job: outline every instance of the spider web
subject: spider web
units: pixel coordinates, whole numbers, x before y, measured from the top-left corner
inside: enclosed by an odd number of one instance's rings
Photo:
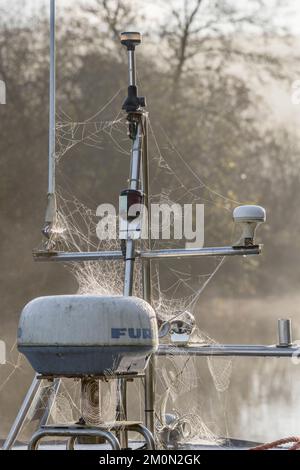
[[[100,120],[103,113],[108,110],[110,105],[116,100],[122,90],[120,88],[109,100],[109,101],[94,114],[84,121],[75,121],[69,116],[67,112],[61,109],[56,118],[56,153],[55,155],[57,163],[73,148],[81,145],[94,148],[101,150],[105,136],[109,136],[110,140],[121,153],[127,153],[120,144],[119,139],[120,134],[124,139],[124,130],[126,125],[126,121],[123,115],[121,115],[121,111],[111,120]]]

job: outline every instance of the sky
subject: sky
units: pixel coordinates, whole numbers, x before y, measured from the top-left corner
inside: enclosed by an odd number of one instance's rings
[[[275,19],[276,25],[287,27],[292,34],[300,35],[300,0],[282,0],[282,7]],[[166,2],[163,0],[141,0],[143,3],[143,8],[146,12],[147,20],[154,20],[161,17],[162,15],[170,5],[170,1]],[[232,3],[236,8],[237,2],[242,12],[252,11],[250,10],[257,5],[257,0],[242,0],[236,1],[232,0]],[[37,9],[43,4],[45,5],[49,4],[50,0],[24,0],[25,5],[28,5],[28,9],[32,8]],[[60,7],[79,4],[79,0],[56,0],[58,9]],[[8,6],[11,4],[11,0],[0,0],[0,4],[4,6]],[[183,0],[170,0],[174,5],[178,4],[178,7],[182,6]],[[271,10],[276,0],[265,0]],[[207,5],[213,0],[203,0]],[[126,0],[130,3],[131,0]]]

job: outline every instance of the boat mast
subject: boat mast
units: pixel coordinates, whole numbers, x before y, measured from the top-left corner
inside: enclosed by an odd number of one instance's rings
[[[132,204],[129,204],[138,198],[138,191],[142,190],[140,195],[140,199],[146,208],[147,223],[148,231],[147,250],[151,250],[151,233],[150,224],[151,218],[149,198],[149,172],[148,149],[148,114],[144,109],[146,105],[145,98],[138,96],[136,78],[135,47],[141,43],[141,35],[137,32],[125,32],[121,34],[121,43],[127,48],[128,60],[128,95],[123,105],[123,109],[127,112],[127,118],[129,126],[129,136],[133,141],[131,157],[130,184],[130,189],[127,193],[127,209]],[[155,385],[155,357],[151,356],[145,375],[144,389],[145,415],[145,423],[147,428],[154,434],[155,430],[154,421]],[[136,257],[134,239],[127,238],[124,252],[126,253],[125,258],[124,296],[132,295],[135,257]],[[143,295],[144,300],[151,304],[152,300],[151,289],[151,260],[147,259],[143,261],[142,273]],[[125,384],[121,393],[123,410],[126,409],[126,395]]]
[[[137,96],[135,57],[135,49],[141,42],[141,34],[137,32],[123,32],[120,37],[121,44],[126,47],[128,56],[128,94],[122,108],[127,113],[128,131],[128,135],[132,142],[130,171],[129,178],[129,188],[121,192],[122,210],[124,213],[125,226],[121,240],[122,250],[124,257],[125,267],[123,296],[132,296],[134,283],[134,268],[136,255],[135,248],[135,242],[140,236],[140,227],[133,231],[130,225],[131,219],[129,212],[131,207],[137,204],[142,205],[144,196],[141,190],[144,185],[144,181],[141,174],[143,162],[143,143],[146,115],[143,109],[145,106],[145,98]],[[118,381],[118,391],[117,420],[122,421],[127,421],[127,405],[126,378],[120,378]],[[124,449],[128,447],[128,437],[126,431],[119,434],[121,445]]]

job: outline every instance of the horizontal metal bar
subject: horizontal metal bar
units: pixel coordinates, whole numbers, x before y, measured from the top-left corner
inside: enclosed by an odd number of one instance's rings
[[[100,375],[94,375],[72,374],[64,374],[44,375],[40,374],[36,376],[38,380],[45,380],[52,381],[58,378],[81,379],[85,379],[102,380],[106,382],[110,380],[116,380],[120,378],[120,377],[124,380],[131,381],[138,378],[145,378],[145,372],[133,373],[129,373],[117,372],[112,375],[108,373]]]
[[[123,259],[122,251],[116,251],[82,252],[55,252],[39,251],[37,252],[33,252],[33,256],[35,261],[39,261],[66,262],[81,262],[86,261],[109,260],[116,260]]]
[[[199,257],[197,256],[241,256],[256,255],[260,254],[262,246],[261,245],[249,248],[239,247],[235,248],[230,246],[226,247],[210,247],[200,248],[178,249],[169,249],[145,251],[135,253],[135,256],[147,259],[168,258]],[[123,259],[122,251],[106,251],[84,252],[61,252],[39,251],[34,251],[33,256],[35,261],[71,262],[76,262],[104,260],[119,260]]]
[[[287,347],[279,347],[275,345],[267,346],[262,345],[218,344],[209,345],[193,344],[185,346],[178,346],[171,344],[160,345],[156,354],[160,356],[165,356],[169,355],[176,356],[184,356],[188,355],[195,356],[233,356],[266,357],[300,357],[300,348],[298,345]]]
[[[199,248],[177,249],[168,249],[147,251],[141,252],[140,255],[143,258],[178,258],[187,257],[210,256],[232,256],[241,255],[239,256],[257,255],[261,253],[262,245],[258,245],[250,248],[226,246],[224,247],[209,247]]]

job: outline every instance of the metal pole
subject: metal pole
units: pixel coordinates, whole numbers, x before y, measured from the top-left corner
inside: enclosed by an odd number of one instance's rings
[[[118,398],[117,407],[117,421],[127,421],[127,383],[126,378],[119,378],[117,382],[117,400]],[[125,430],[117,430],[117,438],[120,440],[121,448],[126,449],[128,448],[128,432]]]
[[[116,251],[86,252],[58,252],[38,251],[34,251],[33,254],[34,261],[41,262],[47,261],[58,262],[82,262],[86,261],[109,260],[119,260],[123,259],[122,251]]]
[[[14,444],[14,443],[18,436],[23,426],[31,405],[41,386],[41,381],[37,379],[36,375],[27,393],[15,420],[4,444],[2,450],[10,450]]]
[[[150,224],[151,220],[151,207],[149,197],[150,192],[149,177],[149,170],[148,147],[148,116],[144,114],[143,124],[144,132],[142,152],[142,179],[144,198],[144,204],[147,210],[147,214],[148,220],[147,219],[148,237],[147,250],[151,250],[151,228]],[[143,260],[143,296],[146,301],[151,304],[152,299],[151,278],[151,259]]]
[[[138,190],[140,185],[140,171],[142,154],[142,150],[143,130],[141,121],[139,121],[135,138],[133,143],[131,157],[130,182],[130,189],[134,190]],[[124,296],[131,296],[133,289],[133,280],[134,260],[135,256],[134,241],[129,239],[126,244],[125,274],[124,281]]]
[[[142,150],[142,140],[143,136],[142,115],[138,110],[141,104],[141,100],[136,95],[137,92],[136,87],[135,50],[136,45],[140,44],[141,38],[139,33],[128,32],[121,34],[121,43],[127,47],[128,55],[128,79],[129,83],[128,96],[123,106],[128,114],[129,134],[133,142],[131,153],[131,160],[129,184],[129,189],[136,191],[140,189],[140,173]],[[126,241],[125,260],[124,287],[123,293],[125,297],[133,295],[135,251],[135,244],[134,240],[128,237]],[[118,401],[117,408],[117,419],[122,420],[127,419],[127,386],[126,379],[119,378],[117,383],[118,385],[118,392],[117,397]],[[125,430],[120,432],[121,443],[123,447],[128,447],[128,434]]]
[[[140,185],[140,174],[142,150],[142,145],[143,131],[141,117],[137,126],[137,132],[133,143],[131,155],[130,182],[130,189],[138,190]],[[124,280],[124,290],[123,292],[124,296],[131,296],[133,292],[133,277],[134,273],[135,251],[134,240],[128,239],[126,245],[125,271]],[[118,381],[118,395],[117,415],[119,420],[127,420],[127,395],[126,390],[127,386],[126,379],[119,378]],[[128,447],[128,433],[125,431],[120,431],[120,437],[121,445],[124,449]]]
[[[279,319],[278,322],[278,347],[287,347],[292,345],[292,339],[291,320],[289,319]]]
[[[47,239],[51,239],[51,229],[55,221],[56,211],[55,182],[55,154],[56,150],[55,146],[56,134],[56,121],[55,117],[56,111],[56,56],[55,33],[56,15],[55,0],[50,0],[50,63],[49,86],[49,138],[48,161],[48,181],[47,204],[44,227],[42,231]]]
[[[157,259],[160,258],[184,258],[188,257],[211,256],[244,256],[259,255],[263,246],[260,245],[249,248],[242,247],[236,248],[230,246],[220,247],[187,248],[179,249],[164,249],[156,250],[144,251],[140,253],[141,258]]]
[[[49,107],[49,162],[48,185],[48,195],[55,193],[55,150],[56,128],[56,121],[55,117],[56,109],[56,56],[55,33],[56,12],[55,5],[55,0],[50,0],[50,84]]]
[[[128,76],[129,82],[129,86],[136,86],[136,76],[135,57],[135,51],[130,49],[129,51],[128,49],[128,59],[129,71]]]
[[[161,344],[156,354],[160,356],[198,356],[211,357],[209,356],[232,357],[293,357],[297,358],[300,357],[300,346],[290,346],[284,347],[259,345],[225,344],[200,345],[176,346],[172,344],[165,345]]]
[[[130,181],[130,189],[134,190],[138,190],[140,185],[140,173],[142,154],[143,130],[142,116],[139,116],[139,122],[137,125],[137,130],[135,138],[133,143],[132,150],[131,158]]]
[[[146,426],[154,436],[155,430],[154,410],[155,398],[155,374],[156,358],[154,355],[150,358],[145,375],[144,396],[145,408],[145,422]],[[147,219],[148,227],[148,244],[147,249],[151,250],[151,228],[150,224],[151,218],[151,208],[149,198],[150,191],[149,184],[149,172],[148,149],[148,119],[145,115],[144,124],[144,136],[143,143],[142,166],[142,177],[144,197],[144,201],[147,211],[148,221]],[[151,259],[145,259],[143,262],[143,297],[150,305],[152,301],[151,278]]]
[[[162,249],[160,250],[134,251],[134,257],[139,257],[143,259],[143,261],[154,259],[174,258],[182,258],[206,256],[212,257],[235,256],[248,256],[259,255],[262,250],[262,245],[250,248],[238,247],[239,248],[227,247],[211,247],[182,249]],[[33,256],[35,261],[40,262],[48,261],[55,262],[79,262],[101,260],[119,260],[123,259],[123,255],[121,251],[110,251],[88,252],[60,252],[34,251]],[[132,256],[132,252],[131,251],[128,256],[130,260]]]
[[[134,245],[134,241],[132,240],[127,240],[126,247],[125,273],[124,282],[124,296],[132,296],[133,288],[133,281],[134,259],[135,254]]]

